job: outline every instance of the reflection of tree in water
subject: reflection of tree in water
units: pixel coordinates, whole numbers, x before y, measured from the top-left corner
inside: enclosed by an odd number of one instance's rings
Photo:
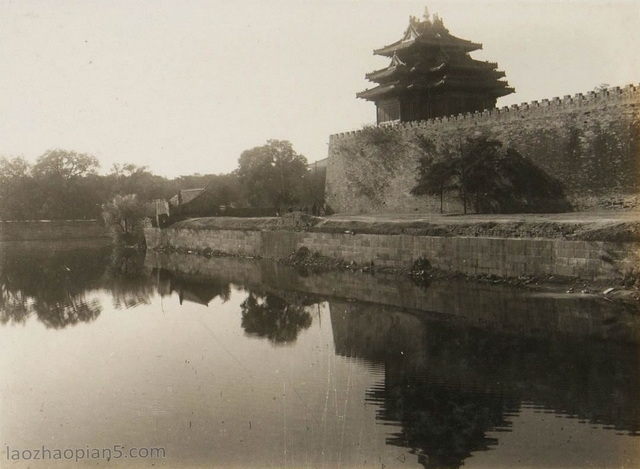
[[[33,310],[41,321],[48,327],[52,328],[59,329],[82,322],[89,322],[94,320],[101,314],[102,307],[98,299],[87,301],[80,295],[75,295],[68,294],[66,298],[36,298],[33,304]]]
[[[497,439],[488,437],[484,434],[495,427],[507,425],[504,416],[506,411],[517,407],[517,401],[483,393],[475,393],[469,390],[433,384],[416,377],[397,380],[387,377],[384,389],[374,389],[368,393],[368,399],[382,404],[382,408],[378,413],[377,418],[384,421],[399,422],[403,429],[387,438],[387,443],[411,449],[412,453],[417,454],[419,463],[428,468],[459,468],[472,452],[486,450],[497,443]]]
[[[151,303],[151,299],[154,294],[154,286],[149,276],[144,264],[145,252],[134,249],[126,249],[117,247],[112,250],[109,263],[105,272],[103,286],[110,291],[113,297],[113,304],[116,309],[126,309],[135,307],[139,305]]]
[[[294,305],[279,297],[271,294],[260,297],[250,292],[248,296],[241,304],[242,318],[241,325],[248,335],[267,338],[273,343],[281,344],[295,341],[300,331],[309,328],[312,323],[312,317],[303,306]]]
[[[4,278],[0,277],[0,282],[3,282],[0,286],[0,324],[6,324],[10,322],[18,324],[23,324],[32,311],[30,305],[30,298],[21,291],[20,290],[14,291],[4,282]]]
[[[98,288],[101,271],[105,255],[104,249],[68,249],[59,251],[46,249],[8,249],[3,252],[0,274],[0,323],[24,323],[32,313],[49,328],[61,328],[81,322],[89,322],[98,317],[101,312],[101,306],[98,300],[86,301],[85,291]]]

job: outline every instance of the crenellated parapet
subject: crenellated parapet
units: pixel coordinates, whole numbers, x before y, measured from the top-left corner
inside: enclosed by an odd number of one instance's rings
[[[453,123],[460,125],[489,125],[507,120],[535,118],[553,115],[567,114],[590,111],[592,109],[615,107],[624,112],[640,112],[640,84],[629,84],[623,87],[613,87],[597,91],[593,91],[549,99],[536,100],[526,103],[517,104],[470,113],[460,114],[420,121],[400,122],[388,122],[380,125],[411,129],[436,129],[441,126]],[[356,130],[330,135],[330,143],[343,139],[354,138],[362,130]]]
[[[498,141],[529,159],[543,171],[560,181],[573,208],[577,210],[636,206],[640,193],[640,85],[631,84],[624,87],[617,87],[490,109],[483,111],[409,122],[386,122],[376,127],[392,130],[388,135],[370,131],[376,128],[367,127],[330,136],[326,185],[327,201],[336,212],[370,212],[434,211],[439,209],[439,200],[413,196],[410,190],[415,186],[418,163],[421,156],[420,143],[426,137],[433,145],[432,158],[447,158],[459,151],[460,142],[467,138],[482,136]],[[458,201],[453,193],[444,202],[446,212],[461,211]]]

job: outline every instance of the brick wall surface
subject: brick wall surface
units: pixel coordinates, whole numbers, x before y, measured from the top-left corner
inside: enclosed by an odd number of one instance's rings
[[[167,244],[177,248],[200,250],[208,249],[234,255],[274,258],[283,258],[302,247],[323,255],[363,265],[372,263],[377,266],[409,268],[417,258],[426,258],[434,268],[471,275],[493,275],[503,277],[516,277],[522,275],[546,276],[551,275],[601,280],[618,278],[631,269],[640,265],[640,252],[637,244],[627,243],[572,241],[565,240],[413,236],[409,235],[380,235],[329,233],[190,230],[146,228],[147,246],[151,248]]]
[[[498,140],[528,157],[548,173],[562,181],[570,201],[577,209],[586,209],[605,200],[618,200],[622,197],[639,194],[640,177],[640,86],[630,86],[528,103],[474,113],[411,123],[398,124],[394,127],[400,135],[400,142],[394,147],[383,151],[388,162],[382,165],[376,160],[377,155],[354,151],[343,151],[351,145],[356,145],[360,131],[337,134],[330,137],[326,187],[327,201],[334,211],[342,213],[363,213],[423,210],[432,211],[439,209],[439,201],[434,198],[414,197],[409,192],[415,184],[418,154],[411,140],[417,135],[427,137],[435,143],[438,152],[443,155],[455,153],[462,139],[481,135]],[[460,202],[450,196],[446,201],[445,212],[461,211]]]

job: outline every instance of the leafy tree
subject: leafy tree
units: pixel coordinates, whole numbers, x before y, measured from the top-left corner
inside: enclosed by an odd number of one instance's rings
[[[519,154],[515,149],[503,147],[501,142],[483,137],[460,142],[458,152],[438,160],[432,147],[424,147],[419,162],[417,184],[412,190],[413,195],[421,195],[439,193],[441,198],[441,212],[443,193],[448,190],[456,190],[463,204],[463,210],[466,215],[469,202],[474,201],[476,213],[564,211],[570,210],[570,206],[566,200],[562,184],[528,159]]]
[[[22,157],[16,157],[11,159],[4,157],[0,159],[0,181],[3,185],[8,184],[17,179],[29,177],[31,170],[30,164]]]
[[[31,168],[28,162],[22,157],[16,157],[11,159],[4,157],[0,159],[0,219],[29,219],[32,211],[31,202],[33,191],[33,186],[31,174]]]
[[[418,180],[417,185],[410,191],[414,195],[426,195],[437,194],[440,198],[440,213],[443,213],[443,204],[444,192],[453,188],[453,182],[456,174],[455,168],[450,159],[436,161],[435,146],[432,140],[418,135],[417,140],[417,145],[421,155],[420,162],[418,169]]]
[[[327,170],[326,166],[320,167],[312,163],[301,181],[300,198],[299,203],[310,209],[315,206],[317,208],[324,206],[325,193],[326,171]]]
[[[453,188],[452,184],[455,174],[453,166],[446,161],[442,161],[432,164],[426,169],[420,168],[421,176],[419,185],[413,188],[411,192],[415,195],[423,195],[435,193],[439,195],[440,199],[440,213],[443,213],[443,204],[444,192],[449,189]]]
[[[53,218],[77,218],[86,216],[86,206],[88,201],[95,199],[91,185],[80,184],[86,176],[95,175],[96,169],[100,166],[96,157],[71,151],[57,149],[48,151],[39,157],[33,168],[33,173],[39,199],[37,203],[40,217]],[[90,203],[91,207],[95,209],[95,203]]]
[[[144,183],[143,181],[150,176],[153,176],[146,166],[138,166],[130,163],[120,164],[117,163],[112,165],[111,172],[109,176],[112,181],[112,191],[116,194],[129,194],[134,193],[138,194]]]
[[[494,202],[499,203],[495,196],[508,190],[511,181],[505,178],[502,170],[509,166],[509,161],[505,160],[500,153],[501,142],[484,138],[468,139],[465,145],[460,144],[460,157],[458,163],[455,167],[459,182],[459,187],[463,200],[465,214],[468,198],[475,196],[475,213],[482,213],[486,211],[501,211],[499,207],[495,210],[490,210],[489,206]]]
[[[146,212],[146,207],[138,198],[135,194],[123,195],[125,196],[118,195],[113,198],[112,201],[102,204],[102,215],[106,225],[110,232],[115,243],[122,244],[128,244],[141,242],[143,238],[142,227],[143,229],[143,222]]]
[[[123,164],[114,164],[111,169],[111,173],[107,176],[110,184],[110,195],[136,194],[143,201],[150,201],[154,199],[167,198],[175,194],[180,187],[184,188],[185,186],[176,185],[174,182],[150,172],[146,166],[139,166],[129,163]]]
[[[266,145],[244,151],[239,158],[239,166],[236,173],[246,192],[248,201],[254,207],[274,206],[279,207],[293,204],[299,199],[300,183],[307,170],[307,161],[305,157],[295,152],[290,142],[278,140],[269,140]]]
[[[46,177],[61,181],[66,184],[92,173],[95,173],[99,166],[99,162],[97,158],[91,155],[78,153],[74,151],[56,149],[54,150],[49,150],[39,157],[33,169],[34,175],[39,178]]]
[[[217,201],[219,205],[242,205],[243,200],[242,187],[238,176],[232,173],[230,174],[213,175],[208,178],[208,182],[204,187],[213,197]]]

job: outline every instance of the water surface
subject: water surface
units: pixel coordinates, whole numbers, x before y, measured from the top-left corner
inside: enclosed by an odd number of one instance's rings
[[[86,243],[0,243],[0,376],[0,467],[291,467],[639,467],[640,396],[637,310],[589,297],[552,298],[522,290],[460,283],[417,285],[403,279],[348,273],[316,274],[295,271],[274,263],[222,258],[113,252],[107,247]],[[17,452],[41,449],[73,450],[73,463],[67,460],[12,460]],[[164,457],[131,458],[153,448],[164,450]],[[101,453],[99,458],[75,458],[79,451]],[[117,459],[112,448],[120,444],[124,455]]]

